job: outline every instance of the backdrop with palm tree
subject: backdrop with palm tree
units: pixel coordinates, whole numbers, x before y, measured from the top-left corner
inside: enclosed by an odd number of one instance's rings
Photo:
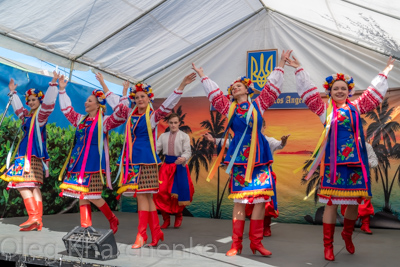
[[[210,120],[205,120],[200,123],[202,127],[208,130],[209,133],[215,138],[221,138],[224,132],[225,128],[225,123],[227,119],[222,116],[219,112],[215,111],[210,111]],[[229,182],[229,178],[225,185],[221,195],[220,194],[220,166],[218,166],[217,177],[217,196],[216,207],[214,207],[214,203],[212,200],[212,209],[210,213],[210,218],[216,218],[220,219],[222,212],[222,203],[223,199],[227,186]],[[215,150],[213,144],[210,150],[211,153],[214,154]]]

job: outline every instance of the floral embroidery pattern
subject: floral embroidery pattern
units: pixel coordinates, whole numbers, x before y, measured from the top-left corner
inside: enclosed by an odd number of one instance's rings
[[[354,143],[352,139],[348,139],[346,143],[342,145],[338,152],[338,156],[337,156],[339,160],[344,161],[355,156],[354,153],[355,148]],[[349,137],[352,138],[352,135]]]
[[[249,183],[245,181],[244,174],[236,168],[234,170],[233,176],[235,184],[235,186],[247,187],[249,184]]]
[[[342,176],[341,178],[341,174],[337,172],[336,174],[337,178],[335,185],[336,184],[342,185],[343,181],[344,183]],[[328,169],[326,170],[325,171],[325,178],[327,179],[326,181],[327,183],[331,183],[330,170]]]
[[[255,178],[254,184],[257,186],[262,186],[266,184],[270,185],[269,172],[268,170],[262,170],[261,173],[258,174],[256,180]]]
[[[127,182],[127,184],[133,184],[131,183],[135,184],[137,183],[137,179],[139,175],[140,170],[140,166],[138,165],[134,165],[132,169],[132,166],[129,171]]]
[[[350,125],[350,120],[348,116],[346,115],[345,111],[341,110],[338,110],[337,116],[338,124],[341,125]]]
[[[240,155],[237,156],[236,160],[239,161],[247,161],[249,156],[250,148],[250,143],[247,143],[249,144],[243,146],[242,148],[242,152],[241,150]]]
[[[348,184],[351,185],[363,184],[362,183],[362,175],[361,171],[358,171],[354,170],[354,172],[350,175],[350,179],[348,180]]]

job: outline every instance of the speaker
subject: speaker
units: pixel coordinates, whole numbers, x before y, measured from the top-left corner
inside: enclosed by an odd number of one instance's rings
[[[117,246],[113,232],[111,229],[97,229],[97,230],[92,227],[82,228],[84,227],[77,226],[62,238],[69,256],[81,257],[86,258],[100,260],[108,260],[117,258],[118,254]]]

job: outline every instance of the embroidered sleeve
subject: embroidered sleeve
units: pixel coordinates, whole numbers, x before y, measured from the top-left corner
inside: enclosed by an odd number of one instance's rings
[[[272,155],[276,150],[279,150],[283,148],[282,143],[282,142],[272,137],[265,136],[269,144]]]
[[[44,96],[40,111],[38,115],[38,121],[40,126],[42,126],[47,122],[48,118],[51,114],[53,111],[55,107],[55,103],[58,95],[58,91],[57,84],[51,84],[50,82],[50,85]]]
[[[209,100],[215,109],[223,115],[228,117],[229,108],[231,104],[230,100],[226,97],[215,82],[210,79],[206,76],[201,79],[201,80],[205,92]]]
[[[22,103],[16,92],[15,90],[13,94],[11,104],[13,108],[15,113],[19,119],[23,120],[29,113],[29,111],[25,108],[24,108]]]
[[[275,101],[281,93],[280,89],[282,86],[284,80],[283,76],[284,72],[283,68],[277,67],[276,67],[273,72],[269,75],[268,79],[263,89],[260,94],[255,100],[259,107],[262,114],[271,106],[273,105]]]
[[[296,81],[296,88],[298,93],[301,98],[311,111],[318,115],[322,123],[325,123],[326,117],[326,113],[327,105],[322,99],[320,95],[316,86],[312,82],[310,78],[308,73],[301,67],[297,68],[295,73]]]
[[[127,96],[120,97],[120,96],[115,94],[110,91],[106,94],[106,100],[107,102],[113,110],[117,107],[119,103],[122,103],[128,107],[129,107],[129,101]]]
[[[71,101],[67,94],[65,90],[60,90],[59,93],[59,101],[61,109],[61,110],[70,123],[75,127],[77,127],[78,124],[84,115],[78,113],[74,111],[74,109],[71,104]]]
[[[150,118],[151,124],[152,129],[154,129],[160,120],[164,118],[167,114],[169,114],[179,101],[181,97],[183,92],[181,91],[174,90],[174,91],[162,104],[156,111],[152,113]]]
[[[103,130],[105,133],[110,130],[115,128],[121,125],[126,121],[127,117],[129,114],[129,108],[123,104],[119,103],[115,108],[113,112],[110,116],[105,116],[104,119],[103,126]]]
[[[374,78],[371,83],[367,90],[364,91],[361,96],[354,101],[352,103],[357,107],[361,114],[367,113],[375,109],[383,100],[388,88],[387,76],[382,73],[378,73],[380,74]]]
[[[190,158],[192,153],[191,151],[190,138],[188,134],[184,134],[183,137],[183,152],[181,156],[182,157],[186,159],[186,163]]]

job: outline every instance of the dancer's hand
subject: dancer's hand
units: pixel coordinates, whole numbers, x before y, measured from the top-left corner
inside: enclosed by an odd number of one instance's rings
[[[284,136],[281,137],[281,145],[284,146],[285,146],[290,135],[291,134]]]
[[[51,83],[54,83],[52,84],[56,83],[60,76],[61,75],[54,70],[53,73],[53,77]]]
[[[192,73],[190,74],[186,76],[185,76],[177,90],[179,91],[183,91],[186,85],[187,85],[191,83],[196,79],[196,74],[194,73]]]
[[[216,139],[209,133],[205,133],[203,136],[204,138],[210,142],[215,143]]]
[[[125,96],[127,96],[127,93],[130,83],[127,79],[127,81],[124,81],[123,84],[123,91],[122,95]]]
[[[284,67],[286,62],[290,57],[291,54],[293,50],[286,50],[288,51],[283,50],[281,56],[280,61],[278,65],[278,66],[282,68]]]
[[[104,80],[104,79],[103,75],[99,72],[95,75],[96,78],[99,82],[102,87],[104,93],[106,94],[110,91],[109,90]]]
[[[192,68],[199,76],[201,78],[205,76],[203,70],[203,68],[201,67],[197,68],[193,62],[192,64]]]
[[[391,59],[393,58],[390,56],[387,62],[387,64],[384,70],[383,71],[384,74],[387,75],[388,75],[389,72],[393,69],[394,65],[395,59]]]
[[[286,61],[286,65],[289,66],[294,67],[292,68],[296,68],[300,67],[300,63],[293,55],[291,60],[289,57]]]
[[[104,81],[104,77],[103,76],[99,71],[95,76],[97,80],[98,80],[101,85],[105,83]]]
[[[176,165],[180,165],[185,163],[186,161],[186,159],[182,157],[178,157],[178,158],[175,162]]]
[[[15,83],[14,79],[11,78],[8,86],[10,91],[13,92],[14,92],[18,85],[16,84]]]
[[[68,83],[68,80],[65,79],[64,75],[61,75],[59,78],[59,90],[65,90],[66,87]]]

